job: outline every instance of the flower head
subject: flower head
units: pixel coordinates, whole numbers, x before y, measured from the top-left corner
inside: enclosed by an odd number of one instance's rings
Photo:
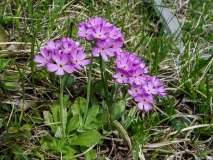
[[[86,54],[84,54],[82,50],[77,50],[77,49],[73,52],[72,52],[71,56],[71,60],[74,65],[76,69],[80,70],[84,69],[80,66],[85,66],[89,64],[90,62],[90,60],[86,59],[84,58],[86,58]]]
[[[44,67],[45,66],[50,62],[52,54],[50,50],[49,52],[46,48],[42,48],[41,51],[41,56],[40,54],[36,54],[34,60],[36,62],[41,64],[38,64],[35,66],[40,67]]]
[[[133,99],[137,102],[138,102],[138,108],[141,110],[150,111],[152,109],[152,105],[151,104],[155,103],[155,101],[151,95],[147,94],[142,94],[144,95],[137,96]]]
[[[110,41],[99,40],[97,43],[97,47],[94,47],[92,50],[93,57],[94,56],[98,56],[100,54],[105,62],[109,61],[108,60],[108,59],[107,55],[111,57],[115,55],[114,53],[114,49],[110,46],[112,46],[112,42]]]
[[[55,74],[59,76],[63,76],[65,74],[64,70],[65,71],[68,73],[72,73],[74,70],[74,65],[70,63],[70,57],[66,54],[62,54],[62,55],[55,53],[57,54],[53,54],[52,56],[53,62],[47,64],[47,70],[51,72],[55,72]]]
[[[50,40],[45,44],[44,48],[41,48],[41,54],[36,54],[34,60],[34,61],[38,63],[36,67],[47,67],[47,70],[51,72],[55,72],[55,74],[59,76],[63,76],[66,72],[71,74],[74,70],[74,66],[77,70],[82,70],[82,66],[85,66],[89,64],[89,60],[86,59],[86,55],[83,52],[82,48],[79,47],[80,42],[76,42],[69,38],[67,38],[63,37],[61,40],[57,40],[57,41]]]

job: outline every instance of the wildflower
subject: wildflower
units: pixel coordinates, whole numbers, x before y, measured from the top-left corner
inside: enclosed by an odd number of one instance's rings
[[[147,94],[148,92],[149,96],[151,94],[157,94],[158,92],[156,88],[154,86],[152,82],[149,82],[145,84],[144,83],[143,87]]]
[[[136,97],[138,95],[140,95],[138,94],[142,92],[142,86],[140,85],[132,85],[130,90],[128,90],[128,92],[132,97]]]
[[[136,102],[140,102],[138,104],[138,108],[141,110],[150,111],[152,109],[152,105],[151,104],[155,103],[155,101],[152,96],[153,95],[145,94],[145,93],[141,95],[135,97],[134,99]]]
[[[71,56],[71,60],[74,65],[76,69],[80,70],[84,69],[80,66],[85,66],[89,64],[90,62],[90,60],[86,59],[85,61],[86,56],[87,55],[83,53],[82,50],[78,50],[76,49],[72,52]]]
[[[61,54],[63,55],[58,54],[54,54],[53,53],[52,58],[55,63],[48,63],[47,66],[47,70],[51,72],[55,72],[55,74],[59,76],[63,76],[65,74],[64,70],[65,71],[68,73],[72,73],[74,70],[74,65],[70,64],[70,57],[66,54]]]
[[[163,85],[161,86],[157,89],[157,94],[162,97],[166,96],[166,94],[164,86]]]
[[[113,25],[112,26],[108,28],[109,36],[109,38],[113,39],[114,40],[115,40],[122,37],[122,35],[118,29]]]
[[[112,42],[110,41],[99,40],[97,43],[97,47],[94,47],[92,50],[93,57],[94,56],[98,56],[100,54],[105,62],[109,61],[108,60],[108,57],[105,55],[111,56],[111,57],[115,55],[114,52],[113,48],[111,48],[112,44]]]
[[[87,25],[88,23],[88,27],[96,27],[98,25],[106,23],[106,19],[98,17],[93,17],[95,18],[89,18]]]
[[[36,65],[38,67],[44,67],[45,66],[50,62],[51,58],[51,52],[49,52],[46,48],[42,48],[41,51],[41,55],[37,54],[35,56],[34,61],[38,63],[41,63]]]
[[[121,68],[126,71],[128,71],[132,70],[132,63],[129,59],[128,57],[117,57],[117,59],[118,59],[116,63],[117,67],[117,68]]]
[[[114,50],[116,56],[121,54],[122,53],[122,49],[121,48],[123,44],[123,42],[122,38],[119,38],[115,40],[114,39],[112,47]]]
[[[116,69],[117,73],[118,74],[113,75],[113,79],[114,77],[119,84],[123,84],[124,83],[125,84],[129,82],[128,78],[129,74],[129,73],[122,69],[118,68]]]
[[[133,71],[130,78],[129,79],[130,84],[133,84],[134,83],[138,85],[144,84],[146,82],[146,78],[144,75],[143,77],[144,69],[140,68],[137,68],[137,69]]]
[[[95,38],[100,39],[105,39],[106,41],[107,37],[108,39],[109,33],[106,27],[105,27],[101,25],[96,25],[98,26],[94,27],[94,32],[92,32],[92,34]]]
[[[50,50],[54,50],[59,49],[61,45],[61,41],[59,40],[58,39],[55,43],[53,40],[49,40],[45,46],[44,47]]]
[[[81,22],[83,23],[78,24],[78,31],[77,35],[82,38],[86,38],[88,40],[92,40],[94,38],[92,34],[93,30],[92,28],[88,28],[86,23],[85,22]]]
[[[152,76],[150,77],[151,79],[152,84],[153,83],[155,87],[161,86],[162,84],[160,80],[160,78],[159,80],[156,76]]]

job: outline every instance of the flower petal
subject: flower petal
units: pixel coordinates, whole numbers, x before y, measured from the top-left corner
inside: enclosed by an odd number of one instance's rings
[[[48,63],[47,66],[47,70],[51,72],[56,72],[54,71],[58,70],[58,68],[59,68],[57,64]]]

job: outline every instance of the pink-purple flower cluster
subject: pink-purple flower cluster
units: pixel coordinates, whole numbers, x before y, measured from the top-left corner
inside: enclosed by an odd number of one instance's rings
[[[160,80],[154,76],[149,76],[148,73],[149,72],[144,62],[134,54],[130,54],[129,52],[124,52],[121,48],[123,44],[123,36],[119,29],[112,24],[106,21],[106,19],[98,17],[92,17],[94,18],[89,18],[87,22],[83,22],[78,25],[78,31],[77,35],[82,38],[89,40],[93,40],[96,44],[92,49],[92,55],[96,57],[101,55],[104,61],[107,62],[109,57],[115,57],[116,72],[113,76],[119,84],[129,84],[130,88],[128,92],[134,99],[138,104],[138,109],[148,111],[152,109],[152,104],[155,103],[155,98],[154,100],[153,95],[157,95],[162,97],[166,95],[164,87]]]
[[[97,41],[96,45],[92,50],[92,55],[96,57],[100,55],[102,56],[103,60],[107,62],[108,60],[108,56],[111,57],[112,57],[121,52],[121,47],[123,43],[123,36],[118,28],[117,29],[114,25],[107,22],[105,18],[95,17],[93,18],[89,18],[87,22],[83,22],[79,24],[78,25],[78,31],[77,35],[82,38],[86,38],[88,40],[93,40]]]
[[[130,54],[129,52],[121,52],[120,54],[116,56],[115,65],[116,63],[116,69],[117,73],[113,76],[119,84],[128,84],[130,85],[130,89],[128,91],[129,94],[133,97],[136,102],[138,102],[138,109],[148,111],[152,109],[152,104],[155,103],[155,98],[154,100],[153,95],[164,96],[166,95],[164,87],[160,80],[161,79],[156,78],[156,76],[150,76],[146,74],[150,71],[145,67],[145,62],[143,61],[134,54]]]
[[[82,66],[84,66],[88,65],[90,61],[88,59],[84,59],[86,58],[86,54],[83,53],[83,49],[79,47],[79,42],[76,42],[69,38],[64,37],[60,40],[52,41],[54,40],[49,40],[45,45],[40,51],[41,54],[36,54],[34,60],[34,61],[38,63],[36,66],[39,67],[47,67],[47,70],[51,72],[55,72],[55,74],[59,76],[63,76],[66,72],[70,73],[74,72],[74,68],[78,70],[83,70]]]

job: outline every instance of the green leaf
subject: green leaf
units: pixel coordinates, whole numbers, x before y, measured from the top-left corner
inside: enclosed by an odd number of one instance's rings
[[[3,85],[4,89],[14,91],[16,91],[20,89],[20,84],[17,82],[3,82]]]
[[[53,150],[57,148],[57,145],[56,138],[50,137],[42,137],[42,139],[40,141],[41,145],[42,143],[41,148],[44,149],[49,150]]]
[[[5,72],[4,72],[2,76],[2,79],[5,81],[12,81],[12,82],[20,80],[20,75],[18,74],[12,74]]]
[[[48,111],[43,111],[44,121],[45,124],[50,126],[52,128],[53,132],[55,132],[57,128],[57,125],[55,124],[53,124],[53,119],[51,113]]]
[[[69,133],[76,129],[79,125],[81,118],[79,114],[75,114],[77,115],[74,115],[68,123],[67,126],[67,132],[65,133],[69,134],[71,134]]]
[[[3,123],[3,119],[0,118],[0,128],[1,128]]]
[[[82,118],[84,113],[85,113],[86,105],[86,100],[84,98],[80,97],[78,97],[75,101],[71,108],[73,112],[74,115],[79,114]]]
[[[23,137],[27,138],[31,138],[32,136],[31,132],[28,130],[24,129],[23,128],[20,132]]]
[[[59,112],[60,106],[58,103],[54,103],[51,108],[52,113],[54,122],[60,122]]]
[[[77,145],[90,147],[92,145],[96,143],[98,143],[101,138],[101,136],[99,132],[95,131],[90,131],[92,132],[87,132],[82,134],[79,136],[78,136],[76,140],[71,142],[71,145]]]
[[[73,87],[75,84],[74,77],[69,74],[65,74],[64,79],[64,86],[68,88]]]
[[[25,124],[20,128],[26,129],[30,129],[31,127],[31,125],[29,124]]]
[[[61,126],[58,126],[54,136],[59,138],[63,137],[62,132]]]
[[[200,153],[199,158],[202,158],[208,155],[209,154],[213,153],[213,150],[205,150]]]
[[[16,143],[17,144],[11,144],[11,147],[14,153],[15,152],[20,153],[20,154],[24,152],[22,151],[20,146]]]
[[[0,70],[2,70],[7,66],[10,61],[10,59],[4,59],[0,58]],[[0,40],[0,42],[1,42],[1,41]]]
[[[179,120],[173,119],[171,122],[172,127],[176,130],[178,130],[182,129],[185,125]]]
[[[86,160],[91,160],[95,159],[96,155],[96,151],[93,149],[89,151],[85,156]]]
[[[18,128],[16,127],[9,127],[8,131],[14,133],[18,132]]]
[[[118,120],[125,112],[125,101],[123,100],[121,100],[117,102],[112,109],[112,114],[111,114],[113,122],[114,120]]]
[[[0,107],[7,111],[7,112],[11,112],[11,106],[8,104],[1,104],[1,106]]]
[[[8,40],[8,36],[6,32],[0,24],[0,42],[7,42]],[[5,49],[8,47],[4,44],[0,44],[0,48]]]
[[[67,154],[64,156],[63,155],[63,160],[76,160],[76,158],[70,158],[75,156],[74,155],[74,154],[72,150],[70,149],[69,149]]]
[[[97,105],[93,106],[89,109],[87,116],[86,121],[84,125],[87,126],[93,121],[95,120],[97,115],[98,115],[99,111],[99,106]]]

